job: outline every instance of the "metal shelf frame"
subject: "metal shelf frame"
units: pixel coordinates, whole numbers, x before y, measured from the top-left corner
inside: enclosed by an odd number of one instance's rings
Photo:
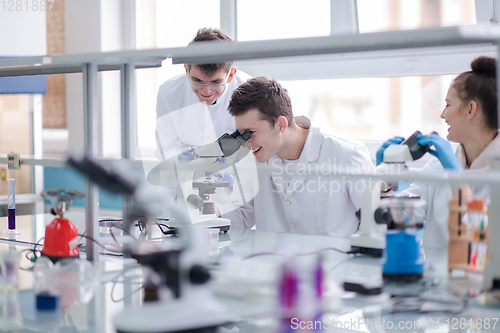
[[[85,155],[89,157],[96,157],[98,150],[98,133],[94,130],[97,126],[98,108],[97,75],[98,71],[117,70],[121,71],[121,87],[122,131],[121,135],[122,149],[122,158],[130,160],[133,156],[133,130],[135,110],[135,79],[134,72],[136,68],[148,68],[159,67],[164,58],[155,56],[143,58],[139,56],[133,58],[125,57],[110,56],[105,53],[96,53],[80,55],[59,55],[6,59],[0,64],[0,77],[76,73],[82,73],[83,81],[84,121],[84,143]],[[96,238],[99,234],[99,226],[93,221],[98,221],[98,187],[86,177],[85,182],[85,206],[86,232],[89,237]],[[65,165],[65,161],[57,159],[29,158],[22,161],[24,165],[41,165],[61,167]],[[87,245],[87,257],[90,262],[98,262],[98,247],[90,241]],[[124,197],[123,214],[128,213],[129,199]],[[0,158],[0,163],[7,163],[6,158]]]
[[[84,124],[85,154],[93,158],[97,153],[98,134],[95,130],[97,117],[97,71],[116,70],[121,71],[121,125],[122,159],[133,159],[132,149],[134,144],[133,131],[135,111],[135,69],[144,68],[159,67],[165,58],[171,58],[173,64],[186,63],[198,64],[205,63],[215,63],[231,60],[242,60],[334,54],[346,56],[350,55],[369,54],[374,51],[390,51],[420,49],[437,49],[450,46],[479,47],[486,45],[494,45],[499,56],[500,26],[488,25],[470,26],[363,34],[321,37],[241,42],[211,42],[197,43],[186,47],[101,53],[53,55],[0,60],[0,77],[13,76],[82,73],[84,85]],[[98,196],[97,187],[86,180],[86,225],[88,237],[98,236],[97,223],[97,210]],[[98,258],[98,252],[94,243],[88,242],[88,260],[95,262]],[[500,205],[492,205],[491,210],[492,217],[500,217]],[[500,185],[498,190],[492,191],[492,199],[500,201]],[[500,226],[493,223],[491,233],[500,235]],[[123,213],[127,213],[129,198],[124,198]],[[39,165],[43,162],[31,159],[32,165]],[[54,165],[60,165],[60,161],[53,160]],[[500,78],[499,71],[496,78]]]

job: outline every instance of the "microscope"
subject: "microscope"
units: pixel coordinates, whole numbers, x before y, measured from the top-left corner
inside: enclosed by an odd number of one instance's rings
[[[351,243],[352,251],[377,257],[381,257],[386,246],[386,234],[390,217],[390,211],[381,206],[381,193],[382,181],[376,181],[373,186],[366,186],[365,190],[362,194],[362,208],[359,212],[360,224],[359,232],[351,236]],[[430,150],[430,145],[422,146],[418,144],[418,137],[422,132],[416,131],[407,139],[397,145],[391,145],[385,148],[383,162],[377,168],[377,174],[393,175],[406,173],[408,170],[406,163],[421,158],[426,152]],[[393,190],[397,190],[397,183],[390,183],[386,184]]]
[[[213,174],[223,175],[222,170],[231,166],[245,156],[249,151],[240,149],[251,136],[248,132],[241,133],[237,130],[230,134],[225,133],[214,142],[206,145],[200,146],[197,158],[189,162],[183,162],[178,160],[178,156],[175,156],[157,166],[148,174],[147,179],[149,183],[156,185],[162,185],[162,180],[157,178],[158,170],[166,167],[174,169],[177,174],[177,202],[185,202],[188,213],[190,217],[191,223],[196,224],[205,228],[218,228],[222,231],[226,232],[230,227],[230,220],[216,216],[214,208],[214,202],[212,202],[210,196],[216,193],[217,189],[231,186],[229,182],[221,182],[214,179]],[[177,228],[180,224],[175,218],[170,220],[170,227]],[[204,177],[195,178],[198,171],[203,173]],[[200,178],[205,178],[201,181],[196,181]],[[233,169],[236,174],[234,166]]]
[[[164,248],[165,244],[138,242],[127,251],[126,255],[137,260],[142,265],[151,267],[161,278],[160,284],[151,288],[147,283],[144,303],[139,307],[126,308],[114,318],[114,325],[117,332],[121,333],[142,332],[146,333],[163,332],[213,332],[227,321],[223,310],[213,297],[205,284],[210,279],[210,273],[204,263],[204,243],[200,227],[191,223],[189,217],[183,209],[167,202],[170,213],[179,223],[178,237],[173,238],[169,248]],[[89,178],[93,182],[111,192],[125,194],[131,198],[131,205],[128,216],[124,216],[124,220],[129,224],[139,216],[149,218],[153,217],[156,206],[161,200],[160,191],[153,189],[136,177],[134,171],[116,168],[107,168],[87,158],[80,160],[70,158],[70,164]],[[167,290],[171,294],[171,298],[165,297]]]
[[[387,225],[386,240],[386,248],[383,254],[382,262],[383,266],[383,277],[387,280],[402,282],[411,282],[419,280],[423,275],[424,265],[425,261],[421,251],[420,242],[420,238],[417,233],[424,227],[423,221],[419,220],[413,212],[424,204],[419,197],[390,197],[382,200],[377,222],[382,223]]]
[[[383,275],[386,279],[410,281],[419,279],[422,275],[424,264],[417,233],[423,226],[423,221],[415,220],[414,215],[415,209],[422,204],[419,197],[400,197],[388,195],[381,196],[382,181],[376,181],[373,186],[367,186],[362,194],[362,209],[356,213],[360,221],[359,232],[351,236],[351,251],[375,257],[383,257]],[[420,158],[430,149],[430,145],[422,146],[418,144],[418,137],[422,132],[416,131],[407,139],[397,145],[389,145],[384,152],[383,162],[377,168],[377,174],[388,175],[404,174],[408,171],[406,163]],[[380,293],[381,288],[377,286],[368,288],[362,283],[347,281],[343,287],[348,291],[353,291],[365,293]],[[386,183],[393,190],[397,190],[398,182],[392,183]]]

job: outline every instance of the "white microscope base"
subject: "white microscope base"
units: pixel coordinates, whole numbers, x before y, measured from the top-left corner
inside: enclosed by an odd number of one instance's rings
[[[151,333],[174,332],[180,332],[188,330],[196,330],[215,331],[215,328],[227,322],[225,318],[224,312],[220,306],[206,289],[198,288],[193,292],[189,292],[184,296],[179,299],[145,303],[140,308],[130,308],[125,310],[114,318],[115,329],[119,332],[129,333],[136,332]]]
[[[229,230],[231,223],[229,219],[217,217],[214,213],[209,215],[200,215],[200,217],[193,221],[193,224],[200,226],[204,228],[218,228],[222,230],[220,231],[225,231]],[[174,220],[170,220],[170,226],[175,228],[176,227],[182,227],[182,223],[178,223]]]
[[[206,228],[213,228],[226,229],[226,230],[230,228],[231,223],[229,219],[221,218],[215,216],[210,218],[201,219],[198,221],[194,221],[193,225],[194,224]]]
[[[385,235],[371,235],[353,234],[350,239],[351,247],[355,248],[364,249],[368,252],[372,252],[377,254],[377,256],[381,256],[383,250],[386,246],[386,240]]]

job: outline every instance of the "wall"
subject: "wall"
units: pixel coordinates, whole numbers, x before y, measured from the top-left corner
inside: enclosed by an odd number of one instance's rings
[[[128,49],[134,47],[133,36],[133,0],[88,0],[84,1],[76,0],[65,0],[65,33],[66,53],[107,52]],[[116,120],[120,113],[119,73],[115,72],[99,73],[99,108],[100,122],[98,130],[100,134],[100,140],[102,148],[101,155],[109,157],[116,157],[120,155],[120,143],[119,139],[120,129],[116,124]],[[83,115],[82,78],[81,74],[71,74],[66,76],[66,102],[69,137],[69,145],[73,153],[83,153]]]
[[[43,98],[43,104],[44,108],[43,117],[43,128],[55,128],[62,129],[66,128],[66,98],[65,75],[61,74],[57,75],[51,75],[47,76],[47,92]],[[65,53],[65,44],[64,35],[65,31],[64,22],[64,1],[55,1],[52,5],[51,9],[47,14],[47,54],[61,54]]]
[[[24,6],[22,11],[16,11],[14,6],[13,11],[8,11],[9,7],[6,0],[5,4],[0,3],[0,33],[0,56],[25,56],[42,55],[46,54],[46,12],[39,10],[35,11],[31,10],[26,11]]]
[[[30,155],[30,107],[29,103],[30,99],[28,95],[0,95],[0,154],[5,154],[14,152],[24,155]],[[0,176],[2,170],[6,170],[5,178],[0,177],[0,195],[7,195],[7,183],[6,178],[14,178],[16,181],[16,194],[24,194],[31,193],[31,168],[27,166],[22,166],[21,170],[7,170],[7,165],[0,165]]]
[[[46,189],[52,189],[61,188],[75,190],[84,193],[85,191],[85,180],[83,176],[71,168],[58,168],[46,167],[44,171],[44,184]],[[118,195],[99,189],[99,208],[104,209],[121,210],[122,208],[121,195]],[[78,207],[84,207],[85,203],[85,199],[82,199],[73,201],[72,205]]]
[[[100,32],[101,27],[100,16],[100,0],[88,0],[84,1],[74,0],[65,0],[65,41],[66,53],[78,53],[99,52],[101,43]],[[73,154],[83,154],[84,150],[83,107],[83,87],[81,74],[68,74],[66,77],[66,98],[67,120],[69,146]]]
[[[6,0],[5,3],[0,3],[0,47],[0,56],[28,56],[43,55],[47,53],[46,44],[46,12],[37,7],[26,7],[26,3],[22,1],[21,6],[10,6]],[[30,154],[31,136],[30,132],[31,125],[30,121],[32,109],[29,95],[0,95],[0,153],[5,154],[13,151],[23,154]],[[16,178],[16,194],[31,193],[31,168],[24,166],[21,170],[9,173],[7,177]],[[6,194],[6,181],[0,177],[0,194]],[[1,166],[2,170],[7,166]]]
[[[65,50],[67,54],[78,53],[107,52],[128,49],[134,46],[133,37],[133,0],[66,0],[64,10],[65,32]],[[98,102],[99,126],[94,130],[99,132],[100,151],[98,155],[108,157],[119,157],[121,153],[120,134],[120,126],[115,126],[120,118],[120,77],[119,72],[98,73]],[[83,105],[83,86],[81,74],[67,74],[66,79],[66,98],[68,141],[71,154],[83,154],[84,150]],[[49,168],[45,168],[47,175],[45,179],[45,187],[70,188],[83,191],[83,177],[68,168],[56,170]],[[115,209],[121,209],[121,197],[100,191],[100,208]],[[51,176],[57,173],[63,176],[54,180]],[[82,201],[75,205],[83,205]]]

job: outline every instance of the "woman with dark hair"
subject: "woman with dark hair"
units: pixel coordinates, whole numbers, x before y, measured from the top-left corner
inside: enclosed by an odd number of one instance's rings
[[[482,171],[489,168],[491,160],[500,153],[500,137],[498,133],[497,95],[496,80],[496,59],[482,56],[472,61],[471,66],[472,70],[459,74],[452,83],[445,98],[446,104],[441,116],[449,126],[447,137],[448,141],[434,134],[419,136],[419,144],[424,145],[430,144],[435,148],[429,152],[438,158],[428,162],[424,167],[422,172],[436,175],[448,171],[463,171],[467,173]],[[420,196],[426,204],[417,213],[420,219],[426,220],[424,235],[424,245],[437,246],[442,246],[449,241],[448,225],[449,209],[448,203],[452,198],[452,187],[429,182],[417,181],[401,194]],[[377,152],[377,165],[381,163],[383,156],[383,152],[388,145],[400,143],[403,139],[399,137],[390,140],[383,144]],[[488,189],[481,187],[470,187],[472,197],[489,197]],[[453,152],[449,140],[460,144],[456,152]]]

